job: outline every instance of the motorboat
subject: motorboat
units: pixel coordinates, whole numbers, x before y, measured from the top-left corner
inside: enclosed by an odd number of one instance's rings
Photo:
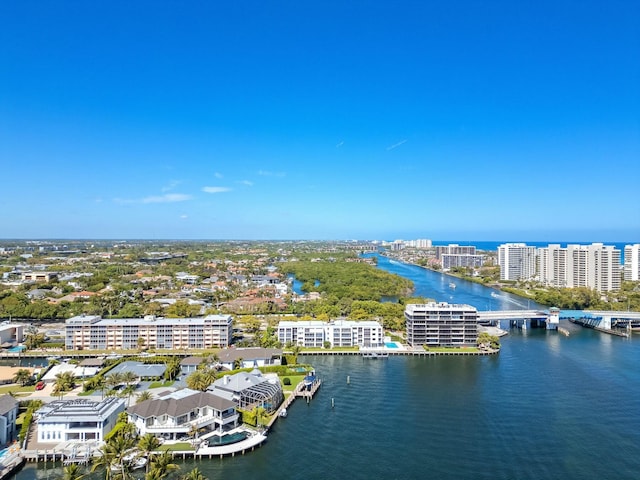
[[[279,415],[280,417],[285,418],[287,417],[288,413],[286,408],[284,408],[280,411]]]
[[[137,453],[126,455],[126,456],[122,458],[122,461],[125,465],[125,469],[130,470],[134,470],[143,468],[147,465],[148,459],[142,456],[137,456]],[[119,472],[121,469],[121,464],[115,463],[110,466],[110,470],[113,472]]]

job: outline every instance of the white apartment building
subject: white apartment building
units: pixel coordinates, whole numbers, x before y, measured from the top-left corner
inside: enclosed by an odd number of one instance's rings
[[[383,345],[383,329],[379,322],[373,321],[360,321],[336,320],[331,322],[311,321],[281,321],[278,326],[278,339],[283,345],[289,342],[306,347],[319,348],[323,347],[325,341],[329,341],[332,347],[356,346],[365,347],[377,347]]]
[[[640,281],[640,244],[634,244],[632,245],[626,245],[624,248],[624,279],[627,281]]]
[[[516,281],[519,280],[527,280],[535,276],[536,272],[536,248],[532,246],[528,246],[524,243],[508,243],[498,246],[498,263],[500,267],[500,279]]]
[[[538,249],[538,279],[542,284],[564,288],[587,287],[601,292],[619,290],[621,281],[620,251],[613,246],[606,246],[601,243],[594,243],[590,245],[569,244],[565,249],[558,244],[554,244]]]
[[[98,403],[85,399],[61,401],[54,401],[40,408],[37,412],[37,438],[40,443],[58,443],[73,440],[85,442],[90,440],[103,441],[105,436],[112,430],[116,423],[118,414],[125,410],[125,400],[114,397],[109,397]]]
[[[484,255],[470,254],[441,254],[441,263],[442,269],[446,271],[456,267],[465,267],[478,268],[482,266],[484,262]]]
[[[443,255],[476,255],[476,247],[468,245],[466,246],[461,246],[457,244],[450,244],[445,246],[441,245],[435,246],[435,250],[436,258],[440,260]]]
[[[465,304],[449,304],[445,302],[437,303],[432,302],[425,304],[410,304],[406,306],[405,311],[407,338],[408,344],[412,346],[444,346],[453,347],[476,346],[477,336],[477,324],[478,314],[476,308]]]
[[[70,350],[105,350],[134,349],[139,348],[139,338],[143,341],[142,345],[147,348],[169,349],[178,350],[182,349],[224,347],[229,346],[232,339],[233,319],[231,315],[212,315],[196,318],[160,318],[150,315],[143,318],[125,319],[103,319],[99,316],[91,315],[81,315],[65,320],[65,349]]]

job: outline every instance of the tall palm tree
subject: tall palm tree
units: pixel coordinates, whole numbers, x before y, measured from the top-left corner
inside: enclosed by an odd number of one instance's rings
[[[180,478],[180,480],[208,480],[197,467],[196,467]]]
[[[86,476],[86,473],[84,473],[82,468],[78,464],[72,463],[63,468],[63,480],[80,480]]]
[[[161,443],[158,438],[154,435],[149,433],[140,438],[138,442],[137,447],[141,453],[149,459],[152,453],[158,450],[161,445]],[[150,462],[147,462],[146,467],[146,473],[149,473]]]
[[[154,455],[151,459],[151,468],[149,473],[153,472],[163,478],[170,473],[175,470],[179,470],[179,465],[173,463],[173,457],[170,451],[165,451],[158,455]]]
[[[116,458],[116,452],[111,442],[108,441],[100,447],[98,456],[94,457],[91,470],[92,473],[103,468],[105,472],[105,480],[111,480],[113,475],[111,468]]]

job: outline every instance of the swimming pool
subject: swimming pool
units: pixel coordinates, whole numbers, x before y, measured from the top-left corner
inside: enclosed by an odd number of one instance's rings
[[[386,342],[385,345],[386,348],[397,349],[398,347],[398,345],[396,343],[392,342]]]
[[[16,346],[8,349],[7,351],[13,353],[19,353],[26,349],[26,347],[24,346]]]
[[[218,435],[213,435],[207,439],[209,446],[218,446],[227,445],[241,441],[247,438],[250,435],[246,432],[235,432],[237,433],[227,434],[223,435],[222,437]]]

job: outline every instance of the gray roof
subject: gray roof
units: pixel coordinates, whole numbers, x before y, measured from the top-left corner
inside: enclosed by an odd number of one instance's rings
[[[133,406],[128,409],[128,413],[144,418],[165,415],[176,417],[186,414],[198,408],[206,406],[219,411],[224,411],[235,407],[235,403],[226,399],[208,392],[197,392],[189,389],[185,389],[159,399],[150,399]]]
[[[197,366],[201,364],[204,360],[204,357],[191,356],[183,359],[180,363],[182,366],[193,365]]]
[[[5,415],[15,408],[18,405],[18,401],[10,395],[7,394],[0,396],[0,415]]]
[[[119,373],[131,371],[136,374],[136,376],[144,378],[151,377],[158,377],[163,376],[167,366],[163,364],[145,364],[141,362],[130,361],[126,361],[115,367],[107,373],[107,375],[111,373]]]
[[[282,350],[273,348],[228,348],[230,349],[225,349],[218,352],[218,358],[221,363],[230,363],[241,358],[245,361],[249,361],[263,359],[270,359],[275,356],[282,356]]]
[[[240,372],[233,375],[226,375],[222,378],[215,381],[213,385],[213,389],[218,389],[236,392],[240,392],[244,390],[268,381],[265,377],[253,375],[245,372]]]
[[[87,367],[102,367],[104,363],[104,358],[87,358],[82,360],[79,364],[80,366]]]

